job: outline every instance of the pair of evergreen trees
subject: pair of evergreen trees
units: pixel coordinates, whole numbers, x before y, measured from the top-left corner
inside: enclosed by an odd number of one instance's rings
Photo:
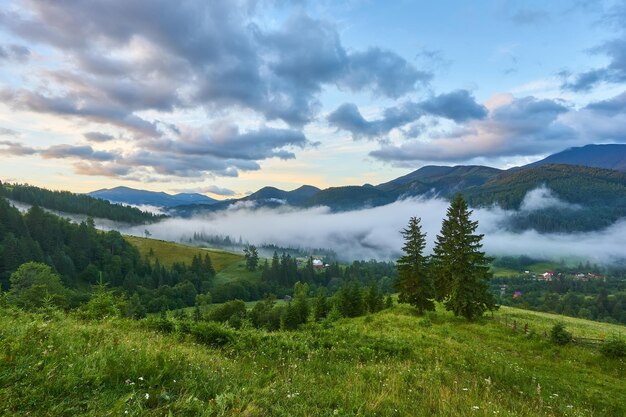
[[[453,312],[457,316],[462,316],[470,320],[480,317],[485,311],[495,309],[495,299],[489,291],[488,282],[492,275],[489,269],[490,259],[480,250],[482,246],[481,242],[483,235],[475,234],[478,222],[470,219],[471,211],[461,195],[455,195],[447,211],[447,216],[443,222],[440,235],[438,235],[432,257],[426,257],[423,252],[426,244],[426,234],[421,231],[420,219],[412,217],[407,228],[402,231],[405,242],[403,249],[405,255],[397,260],[398,276],[396,286],[399,291],[399,301],[413,305],[420,314],[435,309],[435,301],[443,302],[446,309]]]

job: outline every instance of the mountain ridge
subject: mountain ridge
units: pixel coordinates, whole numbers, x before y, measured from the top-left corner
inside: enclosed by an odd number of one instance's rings
[[[181,205],[202,203],[203,204],[213,204],[219,201],[199,193],[186,193],[170,194],[163,192],[159,192],[144,190],[123,186],[119,186],[111,188],[106,188],[87,193],[90,196],[110,201],[110,202],[137,205],[150,205],[169,208]]]

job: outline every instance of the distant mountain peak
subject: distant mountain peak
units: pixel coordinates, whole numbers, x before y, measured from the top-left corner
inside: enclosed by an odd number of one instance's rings
[[[549,156],[544,159],[526,166],[538,166],[552,164],[557,164],[578,165],[599,168],[609,169],[626,172],[626,144],[591,144],[579,147],[573,147]]]

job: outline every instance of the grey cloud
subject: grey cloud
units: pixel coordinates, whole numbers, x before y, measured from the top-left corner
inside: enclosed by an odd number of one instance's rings
[[[0,45],[0,60],[4,59],[7,60],[12,60],[20,62],[25,62],[30,58],[31,54],[30,49],[22,45],[10,44],[12,45]]]
[[[357,90],[367,90],[390,97],[400,97],[431,78],[431,74],[421,71],[393,52],[376,48],[347,52],[343,46],[336,28],[328,23],[305,16],[296,16],[277,29],[267,29],[256,26],[253,14],[259,10],[246,1],[185,1],[177,4],[166,0],[138,0],[130,2],[99,1],[75,1],[71,7],[59,2],[32,2],[27,5],[28,13],[5,13],[0,16],[1,23],[23,38],[53,46],[66,54],[72,67],[71,79],[82,78],[82,85],[64,85],[75,95],[90,102],[93,98],[102,102],[100,112],[113,123],[132,130],[131,123],[119,123],[120,119],[138,119],[134,112],[145,109],[169,111],[175,108],[206,106],[209,110],[233,106],[248,108],[263,114],[267,119],[280,119],[293,126],[301,126],[312,120],[319,110],[318,94],[326,84]],[[114,54],[138,41],[141,46],[141,54]],[[90,112],[69,112],[81,117],[93,116]]]
[[[114,139],[114,135],[107,134],[100,132],[88,132],[83,134],[84,137],[88,140],[94,142],[105,142],[110,141]]]
[[[466,90],[459,89],[448,93],[439,95],[432,98],[421,103],[421,107],[430,114],[435,116],[439,116],[453,120],[456,122],[462,122],[471,119],[483,119],[487,114],[487,110],[484,106],[477,103],[472,95]]]
[[[626,114],[626,90],[620,94],[612,98],[588,104],[585,108],[607,115]]]
[[[406,102],[394,107],[386,108],[381,119],[369,121],[364,118],[353,103],[345,103],[328,115],[327,119],[331,126],[351,132],[355,138],[366,137],[379,137],[388,134],[392,129],[401,127],[419,119],[425,115],[437,116],[449,119],[459,123],[472,119],[482,119],[488,114],[485,107],[477,103],[472,95],[466,90],[457,90],[452,92],[438,95],[420,102]]]
[[[617,37],[591,49],[589,53],[605,55],[609,60],[609,64],[603,67],[591,69],[566,78],[562,84],[563,89],[569,90],[577,92],[582,91],[589,91],[598,84],[602,82],[615,83],[621,83],[626,82],[626,30],[624,26],[624,21],[626,21],[626,5],[622,2],[610,9],[603,17],[603,23],[614,27],[619,34]]]
[[[222,196],[233,196],[237,193],[233,190],[215,185],[211,185],[209,186],[204,188],[204,192],[210,193]]]
[[[36,154],[37,150],[31,147],[25,146],[21,143],[9,141],[0,141],[0,154],[5,155],[9,155],[20,156]]]
[[[429,142],[410,140],[399,145],[385,144],[369,154],[374,158],[387,161],[436,161],[457,162],[479,157],[488,157],[534,155],[562,149],[571,146],[572,142],[581,139],[575,129],[559,120],[559,117],[571,111],[563,103],[551,100],[540,100],[533,97],[524,97],[510,102],[494,109],[483,119],[473,119],[456,129],[430,136]]]
[[[236,125],[225,123],[217,123],[205,130],[191,129],[184,131],[178,139],[149,139],[141,142],[143,148],[161,153],[167,153],[190,156],[195,155],[200,156],[209,155],[217,158],[249,160],[256,160],[277,157],[288,159],[295,157],[292,153],[285,153],[282,148],[289,146],[294,146],[302,148],[308,143],[306,138],[302,132],[286,129],[263,128],[255,131],[240,133]]]
[[[353,90],[371,89],[374,93],[393,98],[398,98],[415,89],[416,84],[424,86],[433,78],[431,73],[417,70],[414,66],[398,55],[390,51],[372,47],[365,51],[350,53],[349,58],[347,72],[341,79],[339,84]]]
[[[113,106],[102,103],[96,99],[75,94],[58,96],[49,96],[25,90],[14,91],[5,89],[0,92],[0,98],[13,107],[19,109],[24,109],[36,112],[67,116],[80,117],[95,122],[108,124],[127,129],[141,135],[155,136],[160,134],[156,128],[155,124],[147,121],[129,112],[121,106]]]
[[[84,160],[103,161],[111,161],[116,159],[117,155],[111,152],[94,150],[91,146],[55,145],[39,152],[45,158],[51,159],[74,158],[79,158]]]

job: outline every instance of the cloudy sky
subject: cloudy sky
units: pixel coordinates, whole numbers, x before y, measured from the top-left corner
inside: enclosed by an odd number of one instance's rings
[[[626,1],[469,1],[283,0],[2,0],[0,10],[0,179],[80,192],[119,185],[163,191],[201,191],[215,197],[241,195],[267,184],[291,190],[305,183],[321,187],[384,182],[428,164],[487,164],[503,168],[526,163],[566,148],[591,143],[626,143]]]

